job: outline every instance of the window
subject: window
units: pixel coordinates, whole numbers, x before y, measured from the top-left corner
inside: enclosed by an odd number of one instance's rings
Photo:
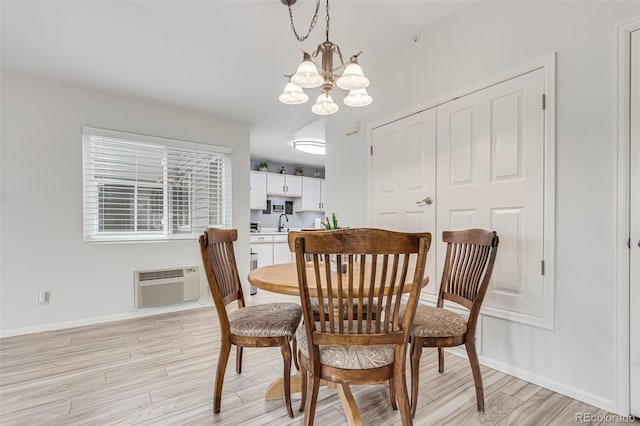
[[[118,241],[192,238],[199,236],[208,226],[225,227],[231,226],[231,193],[230,150],[227,148],[83,127],[84,236],[86,241]]]

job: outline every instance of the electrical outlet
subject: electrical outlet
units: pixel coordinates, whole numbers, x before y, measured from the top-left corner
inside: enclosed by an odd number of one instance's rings
[[[37,299],[37,303],[38,305],[42,305],[49,304],[50,294],[51,293],[47,290],[42,290],[38,291]]]

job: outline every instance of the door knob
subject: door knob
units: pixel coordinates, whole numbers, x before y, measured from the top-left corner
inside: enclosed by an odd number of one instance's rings
[[[427,205],[431,205],[433,202],[433,198],[429,196],[430,197],[427,197],[422,200],[416,202],[416,204],[420,205],[424,204],[423,203]]]

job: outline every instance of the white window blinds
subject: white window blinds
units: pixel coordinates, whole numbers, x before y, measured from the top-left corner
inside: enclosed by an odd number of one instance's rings
[[[91,128],[83,128],[84,238],[89,241],[115,241],[193,238],[198,237],[208,226],[231,227],[231,193],[230,150],[226,148]]]

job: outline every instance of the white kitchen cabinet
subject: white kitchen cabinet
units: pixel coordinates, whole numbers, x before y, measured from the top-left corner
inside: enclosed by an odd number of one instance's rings
[[[267,173],[266,185],[267,189],[267,195],[275,195],[287,197],[300,197],[302,194],[302,176],[289,175],[276,173]]]
[[[286,232],[278,235],[266,234],[254,234],[250,236],[251,247],[251,251],[258,254],[258,267],[266,266],[283,263],[289,263],[293,262],[293,257],[288,245],[288,236]]]
[[[250,171],[250,209],[255,210],[263,210],[267,208],[267,174],[263,172]]]
[[[322,212],[325,211],[324,204],[324,189],[325,183],[324,179],[313,178],[309,177],[302,177],[302,194],[301,198],[294,201],[294,211],[318,211]]]
[[[286,186],[287,190],[287,196],[292,197],[300,197],[302,194],[302,177],[300,176],[287,175],[285,181]]]
[[[271,235],[254,235],[250,236],[251,242],[250,246],[253,253],[257,253],[258,257],[258,267],[272,265],[274,260],[273,255],[273,239]]]
[[[288,263],[292,263],[292,254],[289,247],[288,242],[288,237],[285,233],[285,235],[275,235],[273,238],[273,264]]]

